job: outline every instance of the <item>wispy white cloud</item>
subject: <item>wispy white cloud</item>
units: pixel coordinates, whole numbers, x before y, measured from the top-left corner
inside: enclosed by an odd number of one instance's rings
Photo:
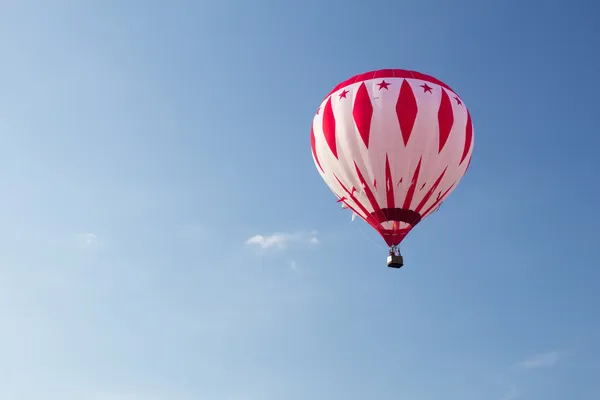
[[[268,235],[257,234],[247,239],[246,244],[249,245],[256,245],[263,249],[268,249],[272,248],[283,249],[293,244],[307,244],[316,245],[320,243],[317,237],[318,232],[313,231],[308,234],[304,232],[290,233],[275,233]]]
[[[98,236],[93,233],[89,232],[87,233],[79,233],[74,236],[74,239],[77,245],[80,249],[89,250],[93,250],[97,249],[101,247],[101,242]]]
[[[286,243],[290,241],[290,237],[285,234],[281,234],[277,234],[267,235],[255,235],[249,238],[246,242],[246,244],[253,245],[257,245],[265,249],[273,247],[281,248],[285,247]]]
[[[543,368],[549,368],[553,367],[561,361],[562,355],[557,351],[552,351],[543,353],[530,356],[522,360],[515,364],[515,367],[522,370],[527,370]]]
[[[295,260],[290,260],[288,264],[290,269],[295,270],[299,269],[298,268],[297,264]]]

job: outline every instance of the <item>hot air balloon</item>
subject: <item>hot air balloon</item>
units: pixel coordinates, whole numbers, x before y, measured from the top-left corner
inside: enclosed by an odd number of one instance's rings
[[[320,175],[342,204],[365,221],[378,232],[390,248],[387,263],[390,268],[401,268],[404,263],[398,246],[411,230],[421,221],[436,211],[442,203],[453,191],[469,167],[473,149],[473,128],[470,114],[465,104],[455,91],[436,78],[414,71],[398,69],[383,69],[357,75],[339,84],[325,97],[314,117],[310,134],[313,160]]]

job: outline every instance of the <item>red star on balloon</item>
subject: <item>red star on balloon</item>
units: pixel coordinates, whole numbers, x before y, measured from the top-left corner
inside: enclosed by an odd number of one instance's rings
[[[419,86],[422,87],[424,89],[424,93],[429,92],[427,93],[432,93],[432,87],[428,86],[427,83],[425,83],[422,85]]]
[[[381,80],[383,81],[377,84],[379,86],[379,90],[380,90],[384,89],[389,90],[388,87],[391,84],[384,81],[386,80]]]

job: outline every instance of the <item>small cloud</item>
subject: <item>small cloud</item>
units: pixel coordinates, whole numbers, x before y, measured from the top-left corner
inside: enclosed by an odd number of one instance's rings
[[[273,247],[283,248],[290,239],[289,235],[281,234],[275,234],[266,236],[260,235],[255,235],[249,238],[246,242],[246,244],[253,245],[259,245],[261,248],[265,249]]]
[[[544,368],[550,368],[555,366],[561,359],[561,354],[555,350],[550,352],[544,353],[531,356],[519,362],[515,366],[519,369],[524,369],[526,370]]]
[[[99,248],[101,243],[97,235],[93,233],[80,233],[75,235],[75,240],[79,248],[88,250],[95,249]]]
[[[246,241],[246,245],[256,245],[263,249],[277,248],[282,249],[292,244],[299,244],[306,243],[314,245],[318,244],[319,242],[316,231],[312,231],[309,235],[303,232],[291,233],[276,233],[268,235],[263,235],[259,234],[251,237]]]
[[[296,261],[292,260],[290,261],[289,262],[289,268],[293,270],[297,270],[297,265]]]

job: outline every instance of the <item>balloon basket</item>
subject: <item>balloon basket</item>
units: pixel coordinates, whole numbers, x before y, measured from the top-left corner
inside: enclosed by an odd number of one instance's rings
[[[387,258],[387,266],[391,268],[400,269],[403,265],[403,258],[400,253],[399,249],[395,246],[393,246],[390,250],[389,254]]]

